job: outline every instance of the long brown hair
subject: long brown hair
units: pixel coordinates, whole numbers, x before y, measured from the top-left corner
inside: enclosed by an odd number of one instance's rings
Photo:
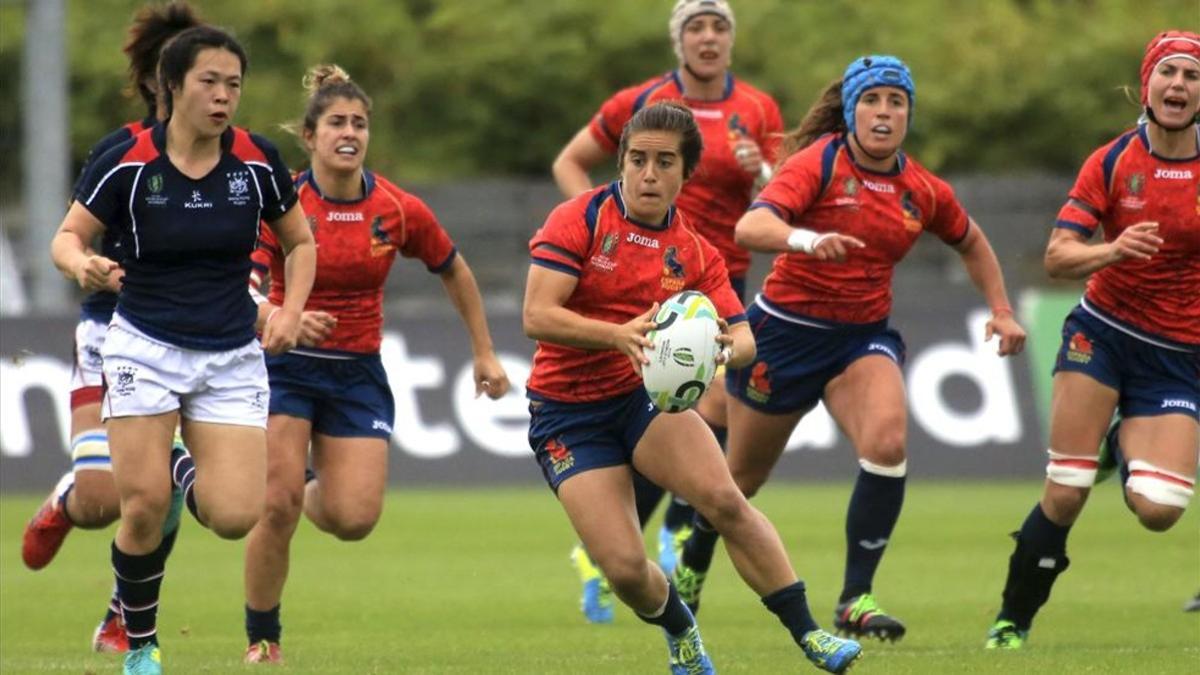
[[[160,54],[164,44],[178,33],[203,23],[197,14],[185,1],[176,1],[163,5],[148,4],[137,11],[129,28],[123,51],[129,60],[128,70],[129,84],[127,92],[131,94],[136,90],[147,106],[150,116],[156,116],[157,104],[156,93],[146,85],[146,80],[156,78]]]
[[[848,130],[844,120],[842,94],[842,79],[838,78],[830,83],[823,91],[807,112],[798,127],[788,132],[784,136],[780,153],[779,162],[811,144],[824,134]]]

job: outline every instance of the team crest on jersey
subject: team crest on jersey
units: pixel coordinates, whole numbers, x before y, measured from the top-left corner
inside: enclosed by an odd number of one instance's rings
[[[551,463],[551,469],[555,476],[560,475],[573,467],[575,463],[575,459],[570,449],[557,438],[552,438],[547,441],[543,447],[548,456]]]
[[[1083,364],[1088,364],[1092,360],[1093,352],[1093,346],[1090,340],[1081,332],[1077,332],[1068,340],[1068,349],[1066,357],[1071,362]]]
[[[844,179],[843,184],[843,191],[846,196],[853,197],[857,194],[860,188],[859,184],[856,178],[851,176]]]
[[[677,292],[683,290],[685,283],[685,269],[683,264],[679,259],[677,246],[668,246],[663,255],[663,264],[660,283],[665,290],[672,292]]]
[[[1146,204],[1146,200],[1140,197],[1144,189],[1146,180],[1144,174],[1140,173],[1133,173],[1125,180],[1126,195],[1122,197],[1119,201],[1120,206],[1126,210],[1140,210],[1144,208]]]
[[[372,257],[377,257],[385,255],[395,250],[396,246],[391,240],[389,235],[383,227],[383,216],[376,216],[372,221],[370,228],[371,232],[371,245],[370,249]]]
[[[738,113],[734,113],[729,119],[728,126],[730,136],[730,140],[738,140],[739,137],[748,137],[750,133],[749,129],[743,121]]]
[[[768,366],[766,362],[759,361],[755,364],[752,369],[747,387],[746,394],[749,398],[759,403],[765,403],[770,399],[772,389],[770,381]]]
[[[1134,173],[1127,178],[1126,183],[1126,187],[1129,194],[1133,196],[1137,196],[1141,194],[1145,184],[1145,178],[1143,174],[1139,173]]]
[[[228,180],[228,198],[231,203],[237,206],[243,206],[248,204],[250,200],[249,182],[247,170],[239,170],[225,173]]]
[[[149,177],[146,183],[146,186],[149,193],[146,197],[146,204],[152,206],[162,206],[168,203],[168,198],[166,194],[161,194],[164,184],[163,174],[156,174]]]
[[[911,232],[918,232],[922,229],[920,208],[913,201],[913,196],[911,191],[903,191],[900,202],[903,215],[903,222],[906,229]]]
[[[610,233],[603,236],[601,247],[601,253],[605,256],[611,256],[614,252],[619,242],[618,236],[614,233]]]

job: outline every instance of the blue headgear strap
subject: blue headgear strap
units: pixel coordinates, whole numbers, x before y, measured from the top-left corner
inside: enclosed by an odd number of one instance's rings
[[[890,86],[902,89],[907,93],[909,101],[909,124],[911,124],[912,114],[915,104],[915,88],[911,74],[907,66],[897,57],[886,55],[872,55],[858,58],[847,67],[842,79],[842,95],[844,120],[851,133],[856,132],[855,119],[855,109],[861,95],[868,89],[881,86]]]

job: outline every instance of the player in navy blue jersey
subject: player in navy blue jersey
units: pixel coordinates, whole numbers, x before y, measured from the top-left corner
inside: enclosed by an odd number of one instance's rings
[[[75,352],[71,396],[71,432],[72,470],[66,473],[25,529],[22,546],[23,561],[32,569],[41,569],[50,563],[73,527],[93,529],[106,527],[119,517],[119,500],[113,480],[106,432],[99,415],[102,391],[100,354],[106,330],[116,304],[121,275],[111,275],[108,286],[85,297],[75,333]],[[137,93],[146,106],[145,118],[125,124],[107,135],[92,148],[77,181],[77,188],[94,159],[153,125],[166,109],[159,111],[156,74],[161,47],[174,35],[201,23],[192,8],[182,1],[161,5],[147,5],[136,13],[123,49],[128,58],[129,89]],[[92,646],[97,651],[125,652],[128,644],[120,614],[119,598],[114,590],[103,620],[94,632]],[[108,232],[97,245],[104,256],[119,262],[124,257],[117,238]],[[169,524],[163,535],[173,542],[177,519]]]
[[[130,645],[124,672],[136,675],[162,673],[155,628],[159,591],[164,572],[162,526],[168,515],[173,480],[197,520],[224,538],[242,538],[258,520],[264,504],[268,386],[262,350],[277,354],[296,346],[299,320],[315,275],[315,247],[289,175],[275,148],[267,140],[230,125],[240,100],[247,59],[241,44],[219,28],[197,27],[180,33],[162,50],[158,80],[168,119],[95,159],[51,248],[56,266],[86,289],[100,288],[123,270],[122,288],[101,354],[106,385],[101,415],[107,422],[122,516],[112,547],[112,560]],[[265,323],[261,347],[255,340],[256,307],[245,286],[261,222],[267,221],[286,254],[287,297]],[[112,229],[126,255],[121,263],[88,251],[88,242]],[[170,461],[177,422],[196,462]]]

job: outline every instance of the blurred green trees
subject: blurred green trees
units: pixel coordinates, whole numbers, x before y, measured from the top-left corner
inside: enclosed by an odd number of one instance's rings
[[[237,122],[276,140],[293,166],[302,166],[304,156],[277,126],[302,114],[300,79],[308,65],[329,60],[344,66],[375,100],[370,165],[400,181],[436,181],[480,175],[544,175],[558,150],[612,91],[675,67],[665,27],[672,0],[304,0],[195,0],[205,19],[233,30],[247,47],[252,61]],[[1137,73],[1144,44],[1155,33],[1167,27],[1200,28],[1200,3],[1195,0],[905,0],[733,0],[738,20],[735,73],[778,97],[789,125],[798,121],[820,89],[859,54],[887,51],[903,57],[915,72],[918,99],[909,149],[929,167],[951,171],[1073,170],[1091,149],[1136,119]],[[138,102],[123,96],[125,62],[120,50],[128,20],[139,3],[122,0],[70,0],[71,138],[76,163],[103,133],[143,113]],[[19,176],[19,63],[24,19],[20,2],[0,4],[0,63],[5,71],[0,117],[4,130],[0,158],[0,180],[10,190]]]

